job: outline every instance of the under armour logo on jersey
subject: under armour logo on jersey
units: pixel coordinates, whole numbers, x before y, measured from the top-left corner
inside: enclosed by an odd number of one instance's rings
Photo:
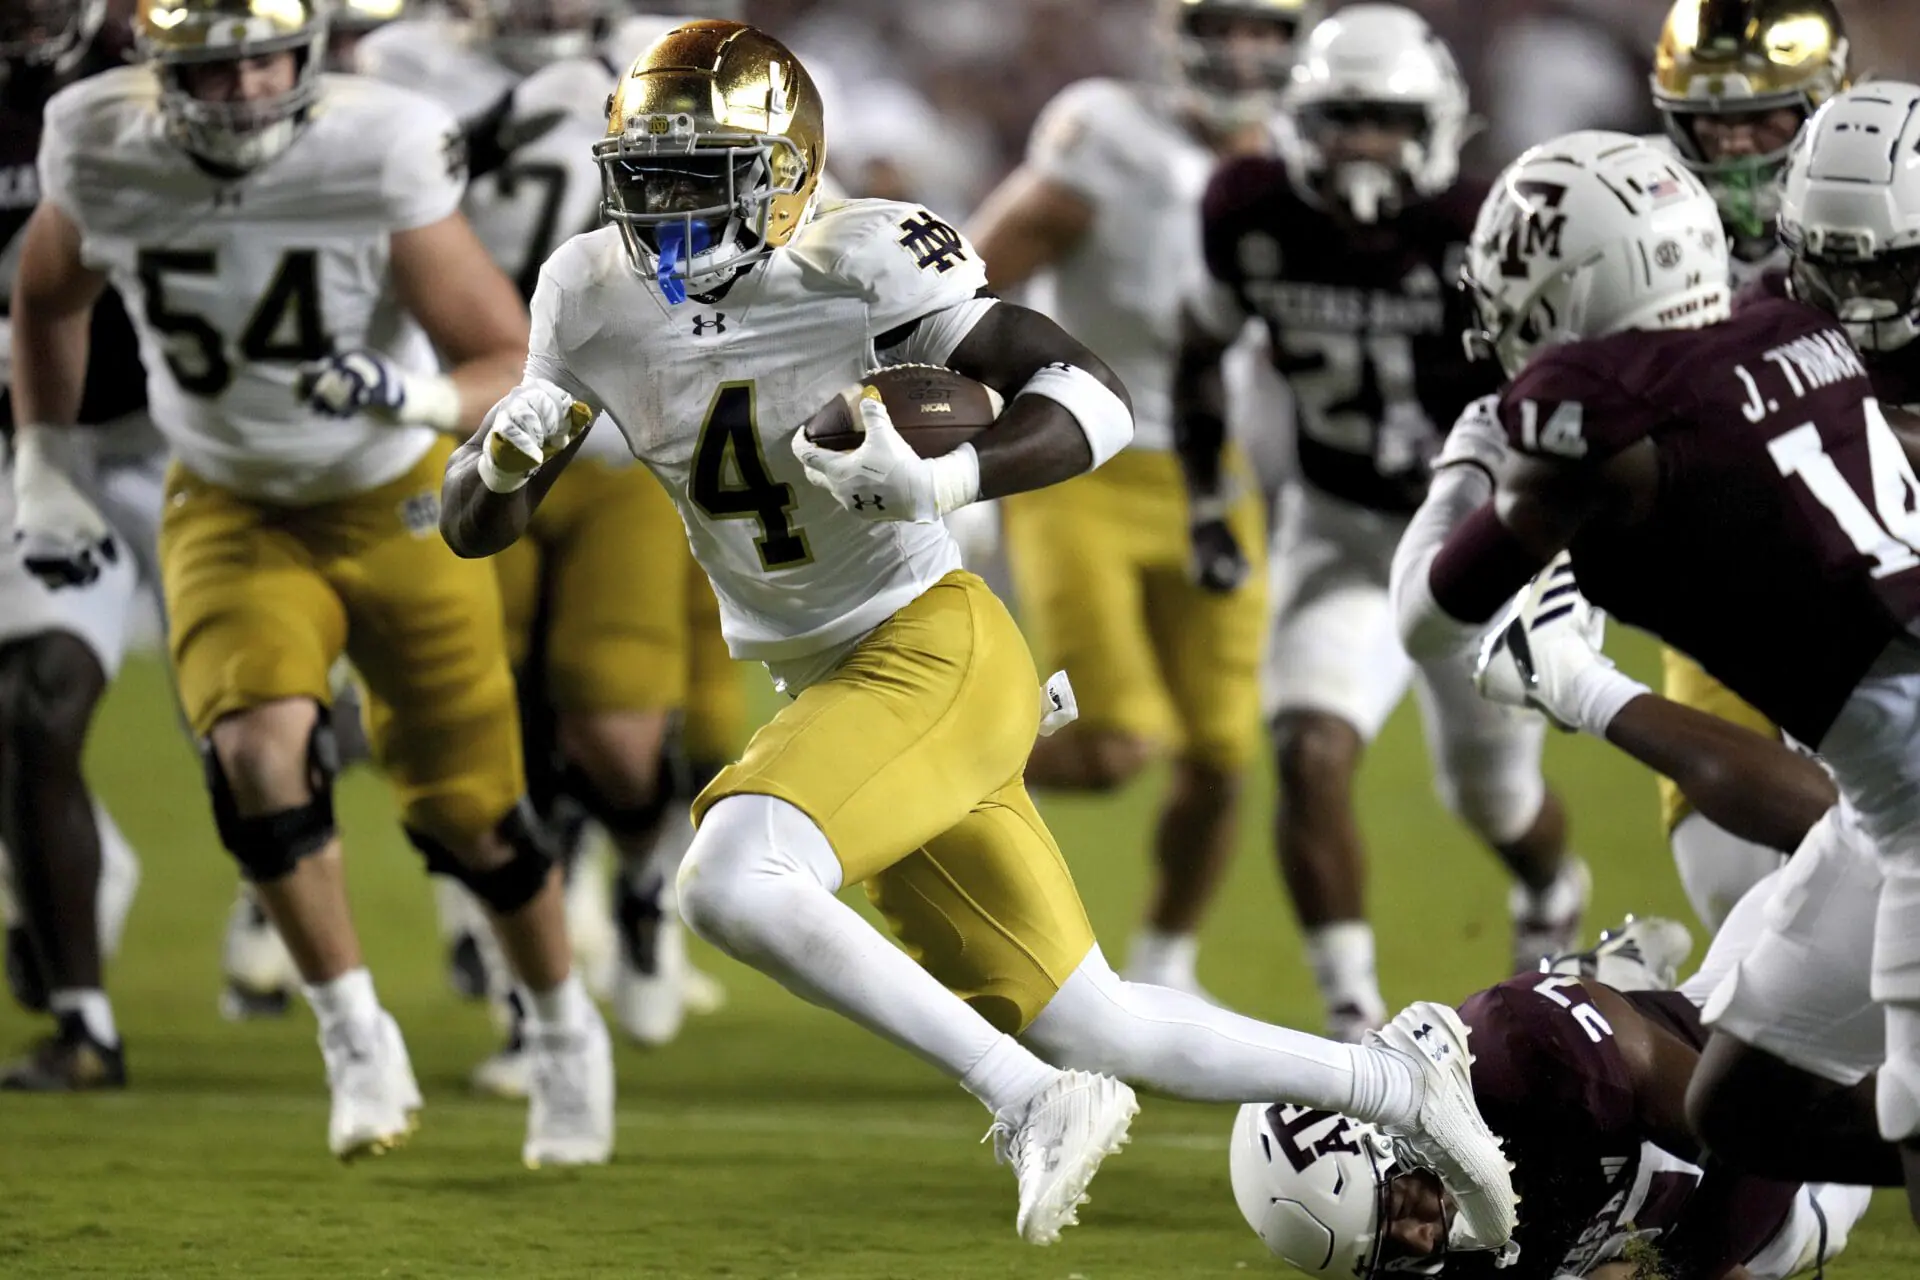
[[[1425,1040],[1431,1033],[1434,1027],[1429,1023],[1423,1023],[1413,1034],[1413,1038],[1417,1040]]]
[[[961,236],[954,228],[923,209],[919,218],[906,218],[898,225],[902,234],[898,243],[916,258],[916,265],[923,269],[931,268],[940,273],[948,272],[957,261],[967,260],[968,256]]]
[[[696,337],[705,336],[708,329],[712,329],[716,335],[724,334],[727,329],[724,313],[715,312],[712,316],[696,316],[692,318],[693,332]]]
[[[870,507],[877,511],[885,511],[882,495],[875,495],[868,497],[855,494],[852,499],[851,510],[861,511]]]

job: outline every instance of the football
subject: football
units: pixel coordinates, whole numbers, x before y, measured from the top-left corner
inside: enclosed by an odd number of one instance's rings
[[[806,439],[823,448],[841,452],[857,448],[864,437],[855,405],[863,387],[871,387],[880,392],[895,428],[920,457],[929,458],[948,453],[990,425],[999,415],[1003,399],[992,389],[941,366],[905,364],[873,369],[854,385],[834,397],[804,424]]]

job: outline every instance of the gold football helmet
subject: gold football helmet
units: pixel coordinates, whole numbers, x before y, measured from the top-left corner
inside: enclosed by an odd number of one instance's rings
[[[1228,127],[1260,118],[1270,111],[1277,94],[1285,87],[1294,62],[1293,47],[1324,14],[1322,0],[1165,0],[1172,12],[1174,64],[1179,78],[1214,122]]]
[[[605,216],[619,227],[636,268],[657,280],[669,302],[684,301],[689,281],[737,273],[787,242],[809,217],[825,160],[822,101],[806,69],[784,45],[749,25],[702,19],[670,30],[638,56],[610,95],[608,133],[593,149],[602,172]]]
[[[1848,40],[1834,0],[1675,0],[1656,47],[1653,98],[1684,161],[1707,183],[1735,237],[1751,241],[1769,239],[1779,202],[1777,187],[1795,129],[1822,103],[1847,85]],[[1772,114],[1791,111],[1792,119]]]
[[[161,109],[174,140],[191,154],[219,168],[243,172],[276,157],[296,139],[318,94],[328,26],[325,0],[140,0],[135,21],[136,46],[142,56],[155,65],[161,84]],[[187,87],[186,69],[209,63],[236,61],[284,51],[291,53],[296,68],[291,89],[270,97],[243,101],[209,101],[195,97]]]

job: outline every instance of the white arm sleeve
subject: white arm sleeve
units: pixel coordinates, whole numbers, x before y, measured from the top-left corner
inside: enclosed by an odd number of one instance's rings
[[[523,385],[538,380],[552,383],[566,390],[576,399],[598,408],[599,402],[586,385],[573,374],[564,355],[563,335],[570,308],[569,292],[555,269],[564,256],[564,249],[543,265],[529,306],[530,326],[529,347],[522,380]]]
[[[1474,644],[1485,627],[1452,619],[1432,598],[1428,575],[1436,555],[1456,525],[1493,496],[1493,482],[1480,466],[1463,464],[1443,467],[1436,472],[1425,500],[1410,520],[1395,553],[1391,569],[1390,592],[1402,640],[1408,655],[1417,661],[1426,661],[1467,651]]]

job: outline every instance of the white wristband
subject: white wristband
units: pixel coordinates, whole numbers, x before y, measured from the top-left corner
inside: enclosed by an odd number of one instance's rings
[[[458,389],[452,378],[444,374],[409,371],[405,376],[405,389],[401,417],[406,422],[428,427],[441,433],[457,433],[461,425],[461,403]]]
[[[980,470],[977,452],[971,443],[962,443],[950,452],[928,460],[932,473],[937,511],[942,516],[976,501],[980,493]]]
[[[491,491],[498,494],[508,494],[523,488],[534,473],[513,474],[500,471],[494,464],[484,444],[479,452],[478,471],[482,483]]]
[[[1595,664],[1580,671],[1574,676],[1569,693],[1571,704],[1568,708],[1574,728],[1604,740],[1608,727],[1616,716],[1632,701],[1651,692],[1648,686],[1626,675],[1610,665]]]
[[[1092,467],[1096,468],[1120,452],[1131,442],[1134,426],[1132,414],[1125,401],[1091,373],[1074,365],[1057,362],[1040,368],[1015,395],[1040,395],[1056,401],[1072,415],[1085,434],[1092,452]]]

